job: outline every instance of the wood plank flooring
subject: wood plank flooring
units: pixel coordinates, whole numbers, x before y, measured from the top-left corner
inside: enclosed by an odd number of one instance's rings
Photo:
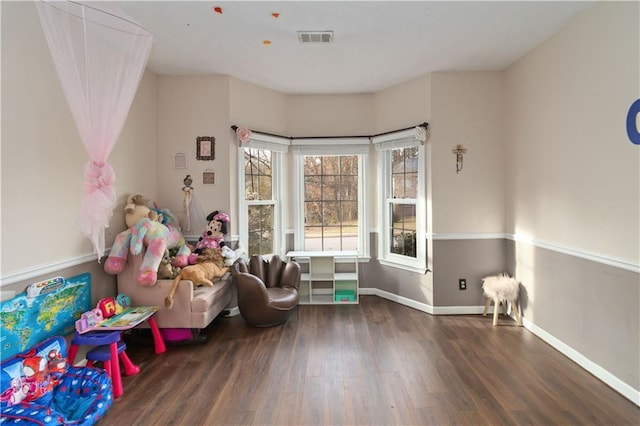
[[[240,316],[216,319],[206,331],[209,340],[204,344],[185,346],[170,346],[165,354],[155,356],[151,342],[139,339],[128,341],[127,353],[141,368],[139,375],[123,378],[124,395],[116,400],[99,425],[500,425],[640,425],[640,409],[512,320],[501,316],[498,327],[492,327],[492,316],[434,316],[373,296],[363,296],[359,305],[303,305],[285,325],[264,329],[248,327]]]

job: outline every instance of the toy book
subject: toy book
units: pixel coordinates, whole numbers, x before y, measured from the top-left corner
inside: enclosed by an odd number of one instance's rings
[[[96,324],[86,327],[82,327],[82,329],[77,329],[80,334],[91,331],[122,330],[130,329],[140,324],[145,321],[158,311],[159,308],[155,306],[139,306],[135,307],[127,307],[120,313]]]

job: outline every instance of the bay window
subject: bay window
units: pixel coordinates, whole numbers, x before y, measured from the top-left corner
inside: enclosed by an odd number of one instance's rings
[[[338,139],[328,138],[326,139],[294,139],[292,143],[295,156],[295,200],[296,210],[294,240],[296,249],[308,251],[356,251],[359,255],[368,256],[366,202],[364,186],[367,163],[369,138]]]
[[[248,255],[259,254],[265,255],[280,254],[284,253],[284,244],[281,203],[283,188],[283,156],[288,150],[289,140],[253,132],[248,142],[239,148],[239,217],[240,243],[247,248]]]
[[[378,154],[378,168],[379,172],[378,185],[380,192],[379,224],[380,230],[379,259],[382,264],[399,267],[422,273],[426,272],[426,215],[425,188],[425,151],[423,143],[424,135],[416,128],[374,137],[372,141]]]

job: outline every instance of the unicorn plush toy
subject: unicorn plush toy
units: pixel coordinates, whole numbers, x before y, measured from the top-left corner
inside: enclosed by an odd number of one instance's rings
[[[168,210],[160,210],[163,223],[144,217],[137,222],[133,226],[117,235],[104,267],[105,272],[115,275],[123,271],[129,250],[133,255],[138,255],[143,251],[143,247],[147,248],[141,265],[135,280],[142,286],[151,286],[156,283],[158,267],[167,249],[178,247],[177,254],[173,263],[176,267],[183,267],[188,265],[188,258],[190,251],[181,232],[177,218]]]

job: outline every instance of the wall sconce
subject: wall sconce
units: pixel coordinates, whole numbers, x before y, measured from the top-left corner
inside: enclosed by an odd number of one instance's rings
[[[455,149],[452,150],[453,153],[456,154],[456,172],[457,174],[462,170],[463,166],[463,154],[467,152],[467,149],[465,148],[461,145],[457,145]]]

